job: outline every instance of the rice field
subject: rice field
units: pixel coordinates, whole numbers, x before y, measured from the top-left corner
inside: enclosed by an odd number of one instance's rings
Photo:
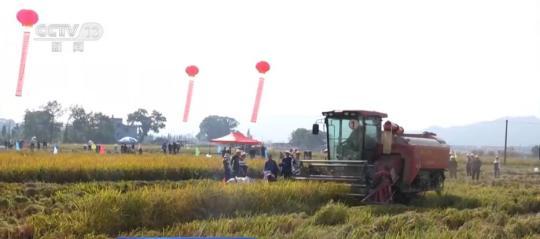
[[[20,182],[35,181],[61,183],[76,182],[101,181],[136,180],[175,180],[206,179],[210,178],[218,180],[223,178],[223,165],[221,159],[215,156],[212,158],[189,156],[154,154],[133,155],[129,154],[115,154],[99,155],[91,152],[79,153],[68,153],[56,155],[42,152],[26,152],[20,153],[16,152],[0,153],[0,182]],[[258,177],[262,175],[263,160],[248,160],[249,171],[248,175],[252,177]]]
[[[502,178],[492,178],[489,160],[485,160],[480,182],[465,177],[461,160],[458,179],[448,179],[441,196],[431,192],[419,196],[408,205],[361,205],[342,198],[348,188],[341,184],[286,181],[281,180],[276,183],[226,184],[221,181],[221,160],[189,156],[172,156],[157,154],[135,155],[100,155],[81,153],[56,155],[38,154],[0,153],[0,238],[115,238],[119,236],[242,236],[261,238],[540,238],[540,175],[533,173],[532,168],[540,166],[538,160],[509,159],[508,164],[502,166]],[[249,160],[250,175],[258,178],[263,164],[262,160]]]

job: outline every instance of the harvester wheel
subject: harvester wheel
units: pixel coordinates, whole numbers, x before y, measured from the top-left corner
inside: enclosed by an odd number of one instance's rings
[[[406,193],[402,192],[398,189],[395,189],[393,198],[393,202],[396,203],[407,205],[411,202],[411,200],[418,194],[414,193]]]

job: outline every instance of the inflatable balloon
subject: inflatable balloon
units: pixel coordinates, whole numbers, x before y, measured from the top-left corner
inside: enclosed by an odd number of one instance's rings
[[[32,27],[38,20],[38,16],[36,12],[32,10],[26,9],[21,9],[17,14],[17,19],[23,26]]]
[[[256,96],[254,104],[251,118],[251,122],[256,123],[257,121],[261,98],[262,96],[264,84],[264,78],[262,75],[259,79],[258,85],[256,93]],[[270,67],[269,63],[265,61],[261,61],[256,64],[256,69],[260,72],[258,73],[264,74],[269,71]]]
[[[187,67],[186,68],[186,72],[190,77],[194,77],[198,74],[199,70],[197,66],[192,65]]]
[[[270,67],[269,63],[265,61],[261,61],[256,64],[256,69],[262,74],[264,74],[269,71]]]
[[[199,71],[198,67],[191,65],[186,68],[186,72],[190,77],[188,85],[188,89],[186,99],[183,117],[183,122],[187,122],[188,121],[193,92],[194,82],[193,78],[197,75]]]
[[[23,36],[23,45],[22,49],[20,65],[16,91],[16,96],[21,97],[22,93],[24,78],[25,69],[29,43],[30,35],[30,30],[29,28],[33,26],[38,20],[38,16],[35,11],[26,9],[21,9],[17,14],[17,19],[25,28]]]

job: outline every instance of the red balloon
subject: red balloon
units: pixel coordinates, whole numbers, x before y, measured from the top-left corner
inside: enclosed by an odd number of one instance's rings
[[[193,77],[197,75],[199,71],[198,67],[193,65],[191,65],[186,68],[186,73],[191,77]]]
[[[270,66],[268,62],[265,61],[261,61],[256,64],[256,69],[262,74],[264,74],[270,70]]]
[[[38,20],[38,16],[36,12],[32,10],[28,9],[21,9],[17,14],[17,20],[24,26],[33,26]]]

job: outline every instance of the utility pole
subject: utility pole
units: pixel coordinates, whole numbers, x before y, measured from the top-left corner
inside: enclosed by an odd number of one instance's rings
[[[505,131],[505,136],[504,153],[504,157],[503,164],[506,164],[507,152],[507,144],[508,128],[508,120],[504,121],[506,122]]]

